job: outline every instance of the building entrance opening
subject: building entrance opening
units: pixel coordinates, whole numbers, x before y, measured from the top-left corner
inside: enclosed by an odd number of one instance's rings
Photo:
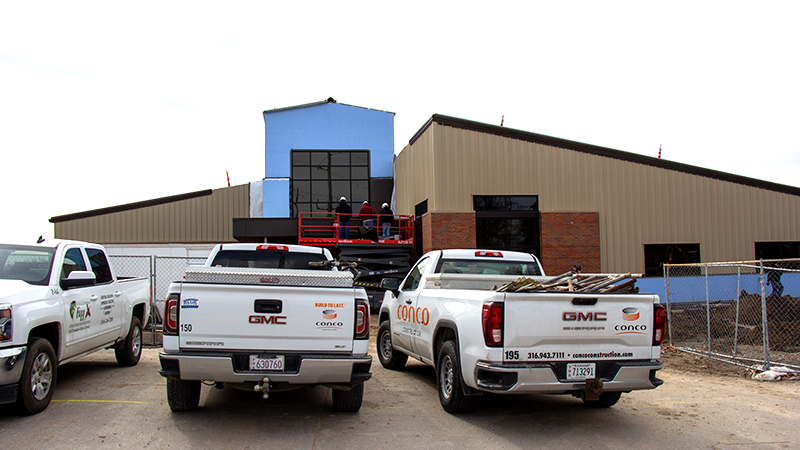
[[[540,256],[540,232],[538,202],[538,196],[505,196],[473,195],[473,202],[476,218],[476,243],[479,248],[520,251]]]

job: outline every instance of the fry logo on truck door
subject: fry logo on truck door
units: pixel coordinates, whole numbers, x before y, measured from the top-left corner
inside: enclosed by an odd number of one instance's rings
[[[397,317],[402,321],[419,324],[426,326],[429,324],[430,318],[430,314],[428,308],[422,308],[405,305],[398,305],[397,313]]]

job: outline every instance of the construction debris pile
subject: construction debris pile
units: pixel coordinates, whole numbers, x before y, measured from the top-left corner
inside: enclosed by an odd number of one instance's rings
[[[524,292],[547,291],[562,291],[592,293],[608,293],[612,292],[623,293],[639,293],[638,287],[635,286],[636,280],[642,274],[576,274],[570,271],[550,279],[542,281],[537,281],[530,278],[522,277],[506,284],[497,289],[500,292]]]

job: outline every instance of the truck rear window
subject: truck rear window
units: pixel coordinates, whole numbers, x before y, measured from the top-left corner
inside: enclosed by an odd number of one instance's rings
[[[259,250],[255,251],[243,250],[223,250],[218,252],[210,266],[217,267],[246,268],[283,269],[324,270],[324,268],[313,267],[309,267],[309,262],[321,262],[326,260],[323,254],[267,250]]]
[[[534,262],[502,260],[449,259],[441,259],[436,271],[438,273],[456,273],[471,274],[494,275],[504,275],[537,276],[542,275],[538,265]]]

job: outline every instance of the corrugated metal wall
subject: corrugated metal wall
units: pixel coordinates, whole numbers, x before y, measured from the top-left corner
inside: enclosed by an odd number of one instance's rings
[[[233,242],[232,219],[236,217],[249,217],[249,185],[245,184],[226,188],[213,190],[210,195],[116,212],[54,223],[54,234],[55,238],[80,240],[105,244],[140,243],[204,243]]]
[[[800,241],[800,196],[792,195],[667,169],[528,142],[434,123],[414,144],[406,147],[396,158],[398,214],[412,214],[414,205],[427,198],[430,212],[465,212],[473,210],[472,195],[539,195],[540,211],[568,212],[573,211],[598,212],[600,216],[601,254],[602,271],[644,271],[644,244],[699,243],[702,261],[720,261],[754,259],[754,242],[779,241]]]

